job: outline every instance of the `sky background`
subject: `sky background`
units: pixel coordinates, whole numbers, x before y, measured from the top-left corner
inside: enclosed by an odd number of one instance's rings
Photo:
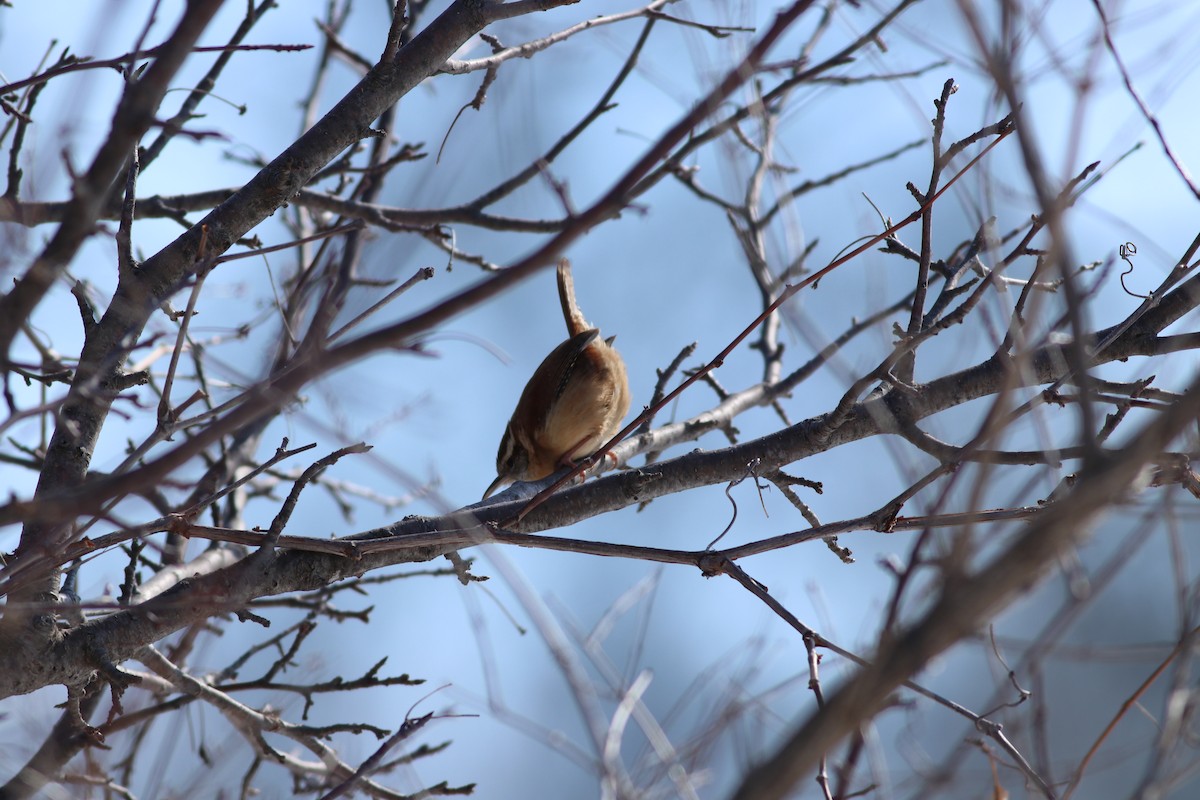
[[[374,606],[370,624],[325,624],[295,677],[357,676],[385,656],[384,673],[422,677],[425,687],[380,689],[317,702],[310,722],[362,719],[391,728],[433,687],[446,687],[416,707],[466,715],[437,721],[421,740],[454,745],[397,780],[406,791],[439,781],[478,782],[477,797],[592,797],[595,780],[542,736],[496,712],[499,705],[580,745],[586,739],[567,686],[519,598],[535,597],[567,637],[586,636],[619,602],[631,601],[602,642],[616,675],[653,671],[646,702],[673,738],[683,741],[727,702],[751,709],[717,744],[706,797],[723,796],[748,760],[812,710],[800,638],[732,581],[706,578],[689,569],[541,551],[480,548],[478,573],[493,576],[485,591],[443,578],[418,577],[374,587],[369,597],[339,598],[348,607]],[[494,475],[495,447],[525,379],[564,333],[549,269],[494,302],[457,317],[428,339],[429,358],[385,352],[315,384],[262,441],[265,455],[285,436],[323,452],[362,438],[375,447],[371,455],[343,460],[330,475],[395,498],[432,485],[434,493],[398,511],[363,502],[348,522],[321,491],[308,490],[288,533],[313,536],[343,535],[475,502]],[[649,400],[657,370],[694,340],[697,363],[712,357],[759,312],[759,298],[721,211],[666,181],[626,213],[571,248],[580,305],[627,358],[635,411]],[[1028,115],[1052,175],[1065,178],[1097,159],[1108,172],[1070,217],[1077,261],[1109,260],[1124,241],[1139,248],[1130,288],[1154,288],[1196,234],[1197,206],[1100,53],[1095,92],[1079,117],[1066,79],[1097,32],[1091,2],[1049,2],[1021,53]],[[547,150],[604,92],[642,26],[632,22],[596,29],[531,59],[507,62],[481,110],[453,117],[474,96],[480,75],[436,77],[401,101],[397,137],[424,145],[431,157],[396,169],[379,202],[408,208],[465,202]],[[952,101],[946,136],[955,139],[1001,117],[953,3],[933,0],[909,10],[875,50],[837,74],[858,75],[933,67],[908,81],[802,89],[782,123],[777,158],[796,169],[782,183],[811,180],[927,136],[933,101],[949,77],[961,86]],[[1091,666],[1081,681],[1069,654],[1058,658],[1045,686],[1060,710],[1048,724],[1062,735],[1062,762],[1072,764],[1177,633],[1173,587],[1157,579],[1164,540],[1152,538],[1073,627],[1066,640],[1112,650],[1144,644],[1141,654]],[[253,173],[245,159],[274,156],[299,133],[297,106],[313,75],[316,51],[242,53],[195,126],[221,134],[219,141],[177,141],[140,181],[142,195],[240,186]],[[552,166],[579,207],[598,197],[744,51],[749,32],[716,41],[699,30],[659,24],[639,68],[607,114]],[[907,555],[908,534],[843,536],[857,563],[844,566],[817,542],[751,559],[745,567],[802,620],[851,650],[868,647],[893,581],[884,563]],[[1112,4],[1116,41],[1132,74],[1184,164],[1199,164],[1195,31],[1200,5],[1181,1]],[[811,264],[821,265],[879,225],[876,209],[897,220],[913,209],[904,183],[928,181],[928,145],[795,202],[768,236],[777,265],[815,241]],[[145,2],[50,2],[0,10],[0,71],[7,82],[33,73],[51,39],[79,54],[112,57],[130,49],[147,11]],[[39,102],[39,124],[57,128],[30,138],[24,197],[51,200],[66,196],[64,161],[85,166],[109,120],[120,81],[114,72],[90,71],[51,84]],[[851,322],[907,291],[912,274],[891,257],[869,252],[792,301],[783,337],[794,369]],[[253,312],[264,320],[248,339],[212,347],[214,380],[237,384],[262,372],[275,321],[264,304],[288,260],[230,262],[209,283],[193,332],[218,336]],[[823,522],[855,517],[900,490],[930,463],[894,441],[845,446],[788,468],[825,485],[822,496],[801,492]],[[730,522],[731,504],[720,486],[663,498],[639,513],[631,507],[557,532],[573,538],[702,549]],[[1020,225],[1033,208],[1014,139],[988,156],[986,179],[970,177],[940,205],[934,243],[944,253],[993,213],[1002,232]],[[378,326],[422,310],[478,281],[479,269],[447,259],[417,238],[378,232],[367,246],[363,270],[376,277],[402,281],[423,266],[439,271],[369,323]],[[868,736],[870,753],[885,779],[934,764],[971,730],[941,707],[884,716]],[[192,713],[161,723],[162,759],[143,776],[141,797],[154,797],[156,785],[187,785],[178,767],[201,740],[217,757],[241,758],[242,744],[219,719]],[[793,422],[824,412],[890,345],[889,326],[880,326],[783,402]],[[968,643],[932,665],[920,678],[951,698],[984,712],[999,666],[984,643]],[[63,694],[53,688],[8,704],[0,731],[0,774],[24,760]],[[1107,759],[1090,770],[1087,797],[1124,797],[1140,776],[1144,717],[1116,731]],[[777,491],[758,498],[747,483],[734,490],[739,514],[723,545],[808,527]],[[285,0],[248,38],[253,43],[318,43],[322,3]],[[676,3],[669,13],[697,21],[765,29],[776,4],[714,1]],[[510,45],[631,4],[585,2],[495,28]],[[63,353],[78,352],[81,326],[64,282],[39,309],[38,328]],[[940,375],[986,358],[992,340],[963,334],[932,343],[917,378]],[[692,162],[704,187],[735,197],[746,175],[744,153],[709,146]],[[1053,578],[1003,616],[998,636],[1029,636],[1068,588]],[[116,284],[112,242],[97,236],[71,267],[103,306]],[[1105,524],[1078,557],[1088,567],[1104,563],[1138,528],[1146,507],[1131,507]],[[533,249],[534,239],[460,227],[457,245],[504,265]],[[347,44],[374,59],[387,29],[386,3],[361,2],[343,34]],[[143,422],[112,418],[92,463],[98,471],[116,467]],[[1112,277],[1090,305],[1093,326],[1113,324],[1137,306]],[[533,181],[499,210],[526,216],[555,214],[559,202],[544,182]],[[233,624],[197,661],[218,669],[262,632]],[[878,4],[864,1],[864,11],[839,10],[822,58],[876,19]],[[760,379],[761,358],[743,346],[717,374],[724,386],[739,389]],[[179,234],[173,222],[146,221],[135,228],[135,245],[148,256]],[[13,254],[36,252],[51,230],[2,227],[0,242]],[[991,504],[1047,494],[1058,478],[1049,472],[1033,487],[997,482]],[[659,417],[685,419],[713,405],[711,391],[697,386]],[[932,419],[930,432],[962,442],[977,408]],[[737,419],[744,440],[778,428],[773,412],[759,408]],[[230,2],[201,42],[219,45],[237,23],[244,5]],[[101,596],[120,573],[99,564],[83,574],[83,596]],[[32,474],[0,465],[0,485],[23,497],[32,492]],[[1187,354],[1159,369],[1159,385],[1178,385],[1193,372]],[[358,77],[338,65],[323,95],[326,110]],[[343,737],[336,742],[351,763],[375,750],[374,739]],[[180,3],[165,2],[147,42],[159,42],[177,16]],[[247,525],[268,525],[275,506],[264,501],[248,509]],[[175,82],[189,87],[210,61],[197,57]],[[288,238],[270,219],[255,231],[268,245]],[[1059,411],[1041,423],[1067,434],[1075,418]],[[351,297],[346,319],[369,306],[375,296],[361,291]],[[834,685],[845,666],[830,655],[823,677]],[[903,783],[883,783],[879,797],[908,797]],[[1143,376],[1144,364],[1113,366],[1112,376]],[[646,740],[631,728],[624,752],[637,753]],[[18,531],[0,531],[0,552],[14,548]],[[726,446],[715,432],[686,448]],[[459,57],[484,56],[488,46],[476,39]],[[285,797],[290,783],[281,773],[273,786]],[[294,618],[271,613],[276,630]],[[295,717],[298,703],[275,697]],[[9,435],[37,436],[31,425]]]

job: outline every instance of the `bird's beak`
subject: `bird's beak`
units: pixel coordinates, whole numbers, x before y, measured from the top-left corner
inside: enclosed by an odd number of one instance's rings
[[[482,500],[485,500],[502,485],[506,482],[507,478],[503,475],[498,475],[496,479],[491,483],[483,495]]]

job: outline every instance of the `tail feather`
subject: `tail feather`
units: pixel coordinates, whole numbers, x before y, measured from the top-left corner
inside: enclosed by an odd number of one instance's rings
[[[558,287],[560,300],[569,337],[574,337],[592,328],[585,318],[576,301],[570,262],[565,258],[560,260],[557,271]]]

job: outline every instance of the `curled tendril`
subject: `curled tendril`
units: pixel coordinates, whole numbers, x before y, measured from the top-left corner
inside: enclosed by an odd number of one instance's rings
[[[1133,272],[1134,265],[1130,257],[1137,254],[1137,248],[1135,244],[1131,242],[1127,242],[1119,246],[1119,257],[1128,264],[1128,269],[1121,273],[1120,280],[1123,289],[1128,295],[1143,299],[1148,299],[1151,295],[1138,293],[1129,289],[1125,283],[1125,277]]]
[[[748,478],[753,477],[759,494],[760,502],[763,506],[764,513],[766,513],[765,501],[762,492],[763,488],[769,488],[769,484],[764,484],[760,479],[758,472],[761,462],[761,458],[755,458],[746,464],[746,474],[739,478],[729,482],[725,489],[725,493],[731,504],[733,509],[732,517],[725,529],[707,546],[706,550],[711,551],[715,546],[731,529],[737,517],[738,511],[738,506],[731,493],[732,489]]]

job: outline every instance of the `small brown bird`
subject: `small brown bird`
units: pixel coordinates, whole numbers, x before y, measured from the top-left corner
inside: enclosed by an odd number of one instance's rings
[[[630,405],[626,368],[621,357],[612,345],[614,337],[604,340],[599,337],[599,330],[589,325],[576,303],[570,263],[564,258],[558,265],[557,277],[559,294],[569,338],[552,350],[535,371],[523,391],[502,438],[497,457],[497,477],[482,496],[486,499],[500,486],[510,482],[539,480],[594,453],[618,431]]]

